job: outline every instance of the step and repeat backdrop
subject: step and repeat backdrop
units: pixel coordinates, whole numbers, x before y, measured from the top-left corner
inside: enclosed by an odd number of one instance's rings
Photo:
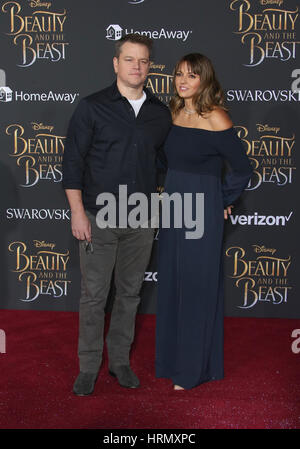
[[[164,102],[168,103],[172,94],[172,73],[176,60],[190,52],[201,52],[211,59],[224,90],[230,114],[254,168],[252,180],[225,227],[224,246],[225,286],[225,312],[226,316],[300,318],[300,301],[297,292],[297,269],[300,261],[298,248],[299,232],[296,226],[296,205],[299,189],[296,179],[299,141],[300,64],[299,59],[299,3],[292,0],[87,0],[81,3],[70,0],[39,1],[32,0],[2,1],[0,5],[0,109],[1,113],[0,140],[1,225],[0,254],[1,292],[0,309],[17,309],[77,311],[80,293],[80,275],[77,243],[70,232],[70,211],[62,186],[62,163],[67,125],[80,98],[112,84],[114,77],[112,63],[115,42],[127,33],[145,34],[154,40],[154,52],[146,86]],[[156,258],[158,235],[154,244],[152,257],[142,289],[141,313],[156,313],[156,288],[158,277]],[[112,288],[108,306],[114,297]]]

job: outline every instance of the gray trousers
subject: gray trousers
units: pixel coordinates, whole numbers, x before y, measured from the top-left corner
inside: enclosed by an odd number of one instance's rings
[[[79,244],[81,277],[81,293],[79,315],[79,332],[78,353],[81,372],[98,372],[102,361],[104,324],[105,314],[104,310],[110,288],[113,270],[116,294],[111,315],[110,327],[106,339],[110,368],[116,365],[128,365],[130,349],[134,338],[136,312],[140,301],[139,293],[144,279],[145,272],[150,258],[154,235],[154,228],[142,228],[134,229],[130,228],[102,229],[98,228],[95,216],[86,211],[92,227],[92,246],[87,250],[86,242],[80,240]]]

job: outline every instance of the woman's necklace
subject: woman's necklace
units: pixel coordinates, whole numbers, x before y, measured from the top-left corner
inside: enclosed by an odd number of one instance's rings
[[[191,115],[197,112],[195,111],[197,110],[193,110],[189,109],[185,106],[184,107],[184,112],[189,115]]]

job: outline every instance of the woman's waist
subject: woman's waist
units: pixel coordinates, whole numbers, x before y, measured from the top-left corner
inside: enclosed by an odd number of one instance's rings
[[[181,174],[185,174],[204,175],[213,176],[217,178],[221,178],[222,172],[222,168],[220,167],[213,167],[209,166],[205,167],[181,166],[172,164],[168,166],[168,172],[172,173],[173,172],[178,174],[183,173]]]

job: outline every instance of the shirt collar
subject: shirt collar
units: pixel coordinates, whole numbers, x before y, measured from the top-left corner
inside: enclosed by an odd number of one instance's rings
[[[117,82],[115,80],[114,83],[110,86],[109,93],[111,97],[112,100],[117,100],[125,98],[125,97],[122,96],[117,86]],[[156,98],[154,94],[148,89],[145,87],[143,87],[143,89],[146,94],[146,100],[144,101],[150,100],[150,101]]]

